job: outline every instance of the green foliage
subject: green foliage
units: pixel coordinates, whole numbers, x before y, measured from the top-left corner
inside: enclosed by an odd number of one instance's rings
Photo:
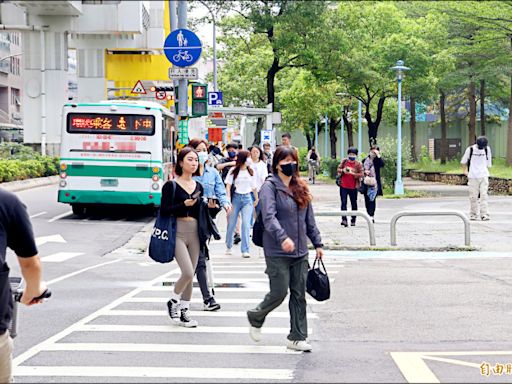
[[[328,158],[326,159],[322,159],[321,168],[322,172],[327,171],[329,175],[329,177],[333,179],[336,177],[338,165],[339,165],[341,160],[337,159]]]
[[[380,151],[385,164],[381,171],[381,175],[383,186],[390,188],[394,187],[394,182],[396,178],[397,170],[397,140],[393,137],[383,137],[379,139]],[[411,149],[410,144],[404,140],[402,142],[402,176],[405,176],[406,168],[407,164],[411,161]]]
[[[298,148],[299,156],[299,170],[302,171],[307,171],[308,169],[308,164],[306,160],[308,149],[305,147],[300,147],[302,148]]]
[[[54,157],[42,156],[31,148],[17,143],[6,142],[0,144],[0,182],[6,182],[25,179],[55,175],[59,173],[59,167],[60,163],[58,157]]]

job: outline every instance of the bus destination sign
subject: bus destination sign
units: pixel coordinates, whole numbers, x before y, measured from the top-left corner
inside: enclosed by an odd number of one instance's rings
[[[150,135],[154,134],[155,128],[155,120],[154,116],[148,115],[118,114],[75,113],[69,113],[67,121],[67,131],[70,133],[101,133],[118,134],[141,135]]]

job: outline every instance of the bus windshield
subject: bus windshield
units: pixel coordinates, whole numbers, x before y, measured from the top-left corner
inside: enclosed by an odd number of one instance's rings
[[[119,114],[81,113],[69,113],[67,117],[67,133],[87,133],[94,134],[98,133],[105,134],[134,135],[145,135],[150,136],[155,134],[155,117],[151,115]]]

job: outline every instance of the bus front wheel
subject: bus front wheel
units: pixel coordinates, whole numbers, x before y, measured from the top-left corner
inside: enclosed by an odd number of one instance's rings
[[[86,208],[82,205],[74,204],[72,204],[72,211],[75,215],[80,216],[86,215],[85,214]]]

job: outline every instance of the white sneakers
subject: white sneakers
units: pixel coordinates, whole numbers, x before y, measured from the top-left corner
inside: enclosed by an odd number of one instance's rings
[[[227,248],[225,252],[226,255],[232,255],[232,250],[229,248]]]
[[[252,340],[256,342],[260,342],[261,340],[261,328],[257,328],[252,326],[250,326],[249,331],[250,336]]]
[[[242,252],[242,257],[245,258],[250,258],[250,253],[244,252],[243,254]]]
[[[312,350],[312,346],[309,344],[304,340],[288,340],[287,347],[287,348],[292,350],[305,352],[309,352]]]

